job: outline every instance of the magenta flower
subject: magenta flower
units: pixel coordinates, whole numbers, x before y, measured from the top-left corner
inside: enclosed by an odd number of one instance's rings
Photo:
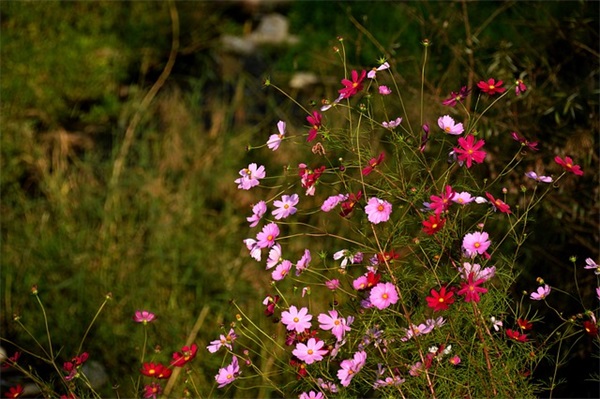
[[[475,200],[476,199],[469,194],[471,193],[465,192],[457,193],[455,192],[451,199],[454,202],[461,205],[465,205]]]
[[[306,269],[307,269],[312,259],[311,256],[309,249],[305,249],[304,253],[300,260],[297,262],[296,267],[296,276],[298,276]]]
[[[253,187],[259,185],[259,180],[266,177],[266,175],[264,166],[258,167],[256,163],[251,163],[248,167],[243,169],[239,171],[241,177],[233,181],[238,184],[238,189],[248,190]]]
[[[322,116],[319,112],[315,111],[313,111],[312,115],[308,116],[306,119],[311,126],[307,139],[307,143],[313,140],[317,137],[318,131],[320,129],[322,122]]]
[[[388,62],[384,62],[378,67],[373,69],[367,73],[367,78],[372,79],[376,78],[376,72],[384,70],[389,69],[390,66]]]
[[[539,176],[533,171],[528,171],[530,172],[526,172],[525,175],[526,176],[530,178],[539,182],[547,183],[551,183],[553,181],[552,177],[546,176]]]
[[[497,93],[502,93],[507,90],[506,89],[506,88],[500,86],[504,85],[502,80],[495,81],[495,79],[491,78],[486,82],[487,81],[480,81],[477,85],[483,92],[491,96],[496,94]]]
[[[537,291],[530,294],[530,299],[538,301],[543,300],[550,294],[551,290],[550,286],[546,284],[543,286],[538,287]]]
[[[283,121],[279,121],[277,124],[277,129],[278,127],[279,134],[274,134],[270,136],[268,142],[267,140],[267,145],[270,150],[276,151],[279,147],[286,133],[286,123]]]
[[[266,264],[266,268],[267,270],[272,268],[276,266],[282,262],[283,261],[282,252],[280,244],[276,243],[270,248],[269,253]]]
[[[593,269],[595,274],[598,275],[600,275],[600,266],[591,258],[586,258],[585,261],[586,262],[586,266],[584,266],[584,269]]]
[[[464,128],[462,123],[456,124],[453,118],[448,115],[444,115],[438,119],[438,125],[445,133],[453,135],[459,135],[464,132]]]
[[[250,222],[250,227],[254,227],[258,224],[262,217],[266,212],[267,211],[267,207],[265,201],[259,201],[258,203],[253,206],[252,210],[253,214],[251,217],[247,217],[247,221]]]
[[[537,149],[538,142],[531,142],[527,139],[526,138],[521,136],[516,132],[511,132],[511,135],[514,140],[519,142],[523,147],[527,146],[530,150],[534,151],[538,151],[538,147]]]
[[[336,338],[338,342],[342,340],[346,332],[352,330],[348,324],[346,319],[338,316],[338,312],[335,310],[328,311],[329,315],[324,313],[318,315],[318,322],[320,323],[319,327],[324,330],[331,330],[331,332]]]
[[[272,212],[273,216],[278,220],[287,217],[296,213],[297,209],[295,206],[299,203],[299,198],[298,194],[292,194],[291,196],[287,195],[283,195],[281,199],[274,201],[274,205],[277,209]]]
[[[347,387],[352,379],[362,368],[366,362],[367,355],[365,351],[361,351],[355,353],[352,359],[347,359],[342,361],[340,365],[341,369],[337,371],[337,376],[340,381],[341,385]]]
[[[332,280],[327,280],[325,283],[326,287],[330,290],[333,291],[337,290],[340,286],[340,281],[337,279],[330,279]]]
[[[368,202],[365,208],[365,212],[367,213],[369,221],[374,224],[377,224],[381,222],[385,222],[389,220],[390,215],[392,211],[392,205],[388,202],[384,200],[379,199],[375,197],[371,197]]]
[[[328,349],[322,349],[324,345],[324,341],[315,339],[316,338],[310,338],[306,344],[301,343],[297,343],[296,348],[292,352],[293,355],[307,364],[311,364],[315,362],[323,360],[323,356],[328,353]]]
[[[162,392],[162,386],[155,382],[153,382],[150,384],[145,386],[144,389],[144,398],[151,398],[156,399]]]
[[[396,288],[393,283],[380,283],[371,289],[369,297],[369,300],[371,304],[381,310],[386,308],[396,303],[399,299],[398,294]]]
[[[288,260],[283,260],[280,264],[276,266],[275,270],[272,273],[272,279],[275,281],[279,281],[284,279],[292,268],[292,263]]]
[[[368,165],[362,169],[361,173],[365,176],[369,175],[378,165],[382,163],[385,158],[385,155],[382,151],[377,158],[373,158],[369,160]]]
[[[473,135],[469,135],[465,138],[459,138],[458,143],[461,148],[455,147],[454,150],[458,155],[458,160],[461,161],[466,162],[467,168],[471,167],[473,162],[482,163],[486,155],[486,152],[479,149],[485,144],[485,140],[479,140],[475,143],[475,138]]]
[[[515,81],[515,95],[518,96],[523,93],[527,91],[527,87],[524,83],[522,79],[519,79]]]
[[[276,224],[272,222],[263,227],[262,232],[258,233],[256,238],[257,242],[256,243],[259,248],[271,247],[275,244],[275,240],[280,234],[279,228]]]
[[[492,194],[486,192],[486,196],[490,201],[495,209],[499,210],[499,211],[504,213],[511,214],[510,207],[510,206],[503,201],[498,198],[498,199],[494,198]]]
[[[477,254],[484,254],[491,244],[488,233],[484,232],[475,232],[473,233],[469,233],[464,236],[462,246],[468,256],[473,257]]]
[[[296,306],[292,305],[288,311],[283,311],[281,315],[281,321],[286,327],[288,331],[294,330],[299,333],[303,333],[305,329],[310,329],[311,325],[312,315],[308,314],[308,309],[304,307],[298,310]]]
[[[220,334],[220,338],[218,340],[214,340],[209,343],[211,344],[207,346],[207,350],[211,353],[217,352],[221,347],[225,347],[230,350],[233,350],[232,343],[237,339],[237,335],[232,327],[227,335]]]
[[[470,93],[471,89],[468,89],[467,86],[462,86],[458,93],[456,92],[451,92],[448,99],[445,99],[442,103],[442,104],[447,106],[454,107],[457,103],[462,102],[463,99]]]
[[[465,297],[465,302],[479,302],[480,298],[479,294],[487,293],[488,289],[478,286],[486,281],[483,278],[473,281],[474,273],[470,273],[467,282],[461,282],[461,289],[456,293]]]
[[[155,320],[156,317],[154,313],[149,312],[145,310],[137,310],[133,316],[133,320],[138,323],[141,323],[145,325]]]
[[[346,194],[337,194],[339,195],[334,195],[327,198],[323,203],[320,209],[324,212],[328,212],[335,208],[338,204],[348,199],[348,195]]]
[[[397,127],[401,124],[403,118],[399,117],[394,120],[390,120],[389,122],[382,122],[382,126],[387,129],[389,129],[391,130]]]
[[[341,83],[344,87],[338,91],[343,98],[349,98],[361,91],[363,87],[362,82],[366,76],[366,70],[361,71],[360,77],[356,70],[353,70],[351,73],[352,80],[346,79],[342,79]]]
[[[573,160],[569,157],[567,156],[563,159],[562,159],[558,156],[557,155],[554,159],[557,164],[561,166],[564,170],[572,173],[578,176],[582,176],[584,173],[579,165],[575,165]]]
[[[448,209],[451,204],[451,201],[454,196],[455,192],[450,185],[446,185],[443,193],[439,196],[430,196],[431,203],[429,204],[429,208],[435,211],[436,215],[440,215],[440,214]]]
[[[391,94],[392,92],[392,91],[388,86],[382,85],[380,86],[379,86],[378,90],[380,94],[385,96]]]
[[[224,368],[219,369],[218,373],[215,377],[216,382],[219,383],[218,388],[222,388],[227,385],[234,381],[240,373],[238,361],[236,356],[234,354],[231,364]]]
[[[461,363],[461,360],[459,356],[456,355],[449,359],[449,361],[452,365],[456,366]]]

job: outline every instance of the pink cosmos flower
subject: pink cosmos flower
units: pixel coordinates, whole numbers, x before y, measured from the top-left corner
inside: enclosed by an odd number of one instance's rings
[[[593,269],[595,274],[598,275],[600,275],[600,266],[591,258],[586,258],[585,261],[586,262],[586,266],[584,266],[584,269]]]
[[[331,332],[336,338],[338,342],[342,340],[346,332],[352,330],[348,324],[346,319],[338,316],[338,312],[335,310],[328,311],[329,315],[324,313],[319,314],[318,318],[318,322],[320,323],[319,327],[324,330],[331,330]]]
[[[362,169],[361,173],[365,176],[369,175],[375,168],[377,166],[382,163],[385,157],[385,155],[382,151],[377,158],[373,158],[369,160],[368,165]]]
[[[362,82],[366,76],[366,70],[361,71],[360,76],[356,70],[353,70],[351,73],[352,80],[346,79],[342,79],[341,83],[345,86],[338,91],[343,98],[349,98],[361,91],[363,87]]]
[[[455,192],[451,200],[456,203],[461,205],[465,205],[475,200],[476,199],[469,194],[471,193],[465,192],[457,193]]]
[[[311,325],[312,315],[308,314],[308,310],[305,306],[299,310],[293,304],[288,311],[283,311],[281,315],[281,321],[286,327],[288,331],[294,330],[299,333],[303,333],[305,329],[310,329]]]
[[[336,260],[342,259],[340,266],[343,269],[349,264],[361,263],[362,259],[362,253],[358,252],[359,253],[353,253],[347,249],[343,249],[333,254],[333,259]]]
[[[453,118],[448,115],[444,115],[438,119],[438,125],[445,133],[453,135],[459,135],[464,132],[464,128],[462,123],[456,124]]]
[[[282,262],[284,260],[282,256],[282,250],[280,244],[276,243],[270,248],[268,258],[267,260],[266,267],[267,270],[272,268],[276,266]]]
[[[464,236],[462,246],[468,256],[473,257],[477,254],[484,254],[487,250],[491,243],[487,232],[475,232],[473,233],[469,233]]]
[[[467,262],[463,262],[463,267],[459,267],[458,269],[463,279],[467,280],[469,275],[473,272],[475,280],[482,279],[485,281],[487,281],[495,276],[495,272],[496,270],[495,266],[487,267],[482,270],[480,265],[475,263],[471,264]]]
[[[367,73],[367,78],[372,79],[376,78],[376,72],[384,70],[389,69],[390,66],[388,62],[384,62],[378,67],[373,69]]]
[[[151,398],[155,399],[162,393],[162,389],[161,385],[155,382],[153,382],[150,384],[145,386],[144,389],[144,398]]]
[[[360,351],[355,353],[352,359],[347,359],[342,361],[340,365],[341,369],[337,371],[337,376],[340,381],[341,385],[347,387],[350,383],[352,379],[362,368],[366,362],[367,355],[365,351]]]
[[[349,195],[345,194],[337,194],[339,195],[334,195],[327,198],[323,203],[320,209],[324,212],[328,212],[335,208],[339,203],[347,200]]]
[[[422,125],[423,135],[422,133],[420,146],[419,148],[420,152],[424,152],[426,147],[426,145],[429,140],[429,135],[430,131],[429,126],[427,123]]]
[[[515,81],[515,95],[518,96],[523,93],[527,91],[527,87],[524,83],[522,79],[519,79]]]
[[[363,290],[367,288],[368,281],[366,275],[362,275],[353,280],[353,288],[358,291]]]
[[[494,207],[495,208],[501,212],[509,214],[511,214],[510,207],[510,206],[503,201],[499,199],[494,198],[490,193],[486,192],[486,196],[490,201]]]
[[[491,96],[497,93],[502,93],[507,90],[505,89],[507,88],[500,87],[504,84],[502,80],[495,81],[495,79],[491,78],[486,82],[487,81],[480,81],[477,85],[483,92]]]
[[[537,291],[530,294],[530,299],[538,301],[543,300],[550,294],[551,290],[550,286],[546,284],[543,286],[538,287]]]
[[[279,227],[274,223],[272,222],[263,227],[262,231],[258,233],[256,238],[257,242],[256,243],[259,248],[263,248],[272,247],[275,243],[275,239],[279,236],[280,232]]]
[[[281,199],[274,201],[274,205],[277,209],[272,212],[273,216],[278,220],[285,218],[296,213],[297,209],[295,206],[299,203],[299,198],[298,194],[292,194],[291,196],[287,195],[283,195]]]
[[[299,399],[326,399],[326,398],[322,392],[319,392],[312,391],[308,392],[302,392],[299,397]]]
[[[240,371],[237,357],[234,355],[231,363],[227,367],[219,369],[218,373],[215,377],[216,382],[219,384],[217,388],[222,388],[234,381],[239,375]]]
[[[578,176],[582,176],[584,173],[579,165],[575,165],[573,160],[569,157],[567,156],[563,159],[562,159],[558,156],[557,155],[554,159],[557,164],[561,166],[564,170],[572,173]]]
[[[277,265],[275,269],[272,273],[272,279],[275,281],[280,281],[284,279],[292,268],[292,263],[288,260],[284,260],[278,265]]]
[[[449,359],[449,361],[452,365],[456,366],[461,363],[461,360],[459,356],[456,355]]]
[[[474,282],[473,279],[474,273],[470,273],[467,282],[461,282],[461,289],[456,293],[465,297],[465,302],[479,302],[480,298],[479,294],[487,293],[488,289],[478,286],[486,281],[482,277]]]
[[[371,223],[376,224],[388,221],[392,210],[392,205],[388,202],[384,200],[379,199],[375,197],[371,197],[368,202],[365,208],[365,212],[367,213],[368,219]]]
[[[398,294],[396,288],[393,283],[380,283],[371,289],[369,297],[369,300],[371,304],[381,310],[386,308],[396,303],[399,299]]]
[[[279,121],[277,124],[277,129],[278,127],[279,134],[274,134],[270,136],[268,142],[267,140],[267,145],[270,150],[276,151],[279,147],[286,133],[286,123],[283,121]]]
[[[323,360],[323,356],[328,353],[328,349],[322,349],[324,345],[324,341],[315,339],[316,338],[310,338],[306,344],[301,343],[297,343],[295,348],[292,352],[292,354],[302,361],[303,361],[307,364],[311,364],[315,362]]]
[[[530,178],[539,182],[547,183],[551,183],[553,181],[552,177],[546,176],[539,176],[533,171],[528,171],[530,172],[526,172],[525,175],[526,176]]]
[[[264,166],[258,167],[256,163],[251,163],[248,167],[243,169],[239,171],[241,177],[233,181],[238,184],[238,189],[248,190],[253,187],[259,185],[259,180],[265,178],[266,174]]]
[[[306,269],[307,269],[311,261],[311,254],[309,250],[310,249],[305,249],[304,253],[300,260],[297,262],[296,267],[296,276],[298,276]]]
[[[478,163],[482,163],[486,155],[486,152],[479,149],[485,144],[485,140],[479,140],[475,143],[475,138],[473,135],[469,135],[465,138],[459,138],[458,143],[461,148],[455,147],[454,150],[458,155],[458,160],[461,161],[466,162],[467,168],[471,167],[473,162]]]
[[[251,238],[248,238],[243,240],[246,246],[250,253],[250,256],[256,260],[260,262],[262,254],[261,249],[262,248],[257,245],[257,241]]]
[[[211,353],[217,352],[221,347],[225,347],[230,350],[233,350],[232,343],[237,339],[237,335],[232,327],[227,335],[220,334],[220,338],[218,340],[214,340],[209,343],[211,344],[207,346],[207,350]]]
[[[390,120],[389,122],[385,122],[385,121],[381,123],[384,128],[392,130],[400,125],[402,121],[402,119],[403,118],[399,117],[394,120]]]
[[[439,196],[430,196],[431,203],[429,205],[430,209],[435,211],[435,214],[438,215],[447,210],[451,204],[451,200],[454,196],[455,192],[450,185],[446,185],[443,193]]]
[[[340,286],[340,281],[337,279],[330,279],[332,280],[327,280],[325,283],[326,287],[330,290],[333,291],[337,290]]]
[[[458,93],[456,92],[451,92],[448,99],[445,99],[442,103],[442,104],[447,106],[454,107],[457,103],[462,102],[463,99],[470,93],[471,89],[468,89],[467,86],[462,86]]]
[[[262,217],[266,212],[267,211],[267,207],[265,201],[260,201],[252,207],[252,210],[253,214],[251,217],[247,217],[247,221],[250,223],[250,227],[254,227],[258,224]]]
[[[306,119],[311,126],[311,127],[308,134],[307,141],[308,142],[309,142],[315,139],[322,124],[322,116],[319,112],[315,111],[313,111],[312,115],[308,116]]]
[[[392,91],[388,86],[382,85],[380,86],[379,86],[378,90],[380,94],[385,96],[391,94],[392,92]]]
[[[145,310],[137,310],[133,316],[133,320],[138,323],[141,323],[145,325],[155,320],[156,317],[155,314]]]
[[[503,322],[500,320],[498,320],[493,316],[489,318],[495,331],[499,331],[503,326]]]

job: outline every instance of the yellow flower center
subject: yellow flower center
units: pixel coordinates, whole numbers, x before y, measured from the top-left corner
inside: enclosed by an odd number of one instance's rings
[[[296,323],[298,323],[299,322],[299,318],[297,317],[296,317],[292,320]]]
[[[474,245],[475,248],[479,248],[481,244],[478,242],[477,241]]]

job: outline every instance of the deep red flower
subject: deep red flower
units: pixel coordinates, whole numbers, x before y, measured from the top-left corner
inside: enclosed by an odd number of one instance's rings
[[[172,370],[159,363],[144,363],[140,371],[143,375],[159,379],[167,379],[172,375]]]
[[[144,398],[151,398],[156,399],[162,392],[162,387],[158,384],[156,382],[152,382],[151,384],[145,386],[144,389]]]
[[[510,206],[501,200],[499,199],[494,198],[490,193],[486,192],[487,197],[495,208],[504,213],[511,214],[510,207]]]
[[[486,152],[479,149],[485,144],[485,140],[479,140],[475,141],[475,137],[473,135],[469,135],[465,138],[458,138],[458,143],[461,148],[455,147],[454,150],[458,155],[458,160],[466,163],[467,168],[471,167],[473,162],[482,163],[486,155]]]
[[[377,254],[377,259],[378,263],[383,263],[388,262],[390,263],[400,258],[400,254],[396,253],[393,249],[391,251],[380,253]]]
[[[463,99],[470,93],[471,89],[468,89],[467,86],[462,86],[459,92],[451,92],[448,98],[443,101],[442,100],[442,104],[447,106],[454,107],[458,102],[462,102]]]
[[[366,71],[362,70],[359,77],[357,70],[353,70],[351,73],[352,80],[344,79],[343,78],[341,82],[345,87],[339,90],[340,96],[342,98],[349,98],[361,91],[363,87],[362,82],[366,76]]]
[[[267,317],[273,316],[276,305],[280,298],[279,295],[275,295],[274,297],[270,295],[267,295],[267,296],[263,302],[263,303],[266,307],[264,312]]]
[[[181,367],[195,358],[198,350],[198,347],[195,343],[190,346],[186,346],[182,347],[181,352],[174,352],[172,356],[173,360],[170,364],[175,367]]]
[[[380,280],[381,276],[379,274],[371,272],[368,272],[367,275],[367,281],[366,288],[371,288],[378,284]]]
[[[532,329],[533,325],[529,320],[523,319],[518,319],[517,322],[517,324],[521,330],[527,331]]]
[[[584,331],[589,335],[593,337],[594,337],[598,335],[598,326],[593,322],[589,320],[583,322]]]
[[[377,166],[382,163],[385,157],[384,153],[382,151],[377,158],[373,158],[368,162],[368,166],[362,169],[362,174],[365,176],[369,175],[375,168]]]
[[[527,338],[526,334],[521,334],[520,332],[512,330],[513,329],[507,329],[506,331],[506,335],[510,338],[516,341],[521,342],[526,342]]]
[[[537,147],[538,143],[537,141],[533,142],[528,141],[525,137],[520,136],[517,132],[511,132],[511,135],[514,140],[520,142],[522,146],[527,146],[530,150],[534,151],[538,151]]]
[[[297,369],[297,379],[299,380],[305,377],[306,377],[307,373],[306,367],[306,363],[305,363],[294,357],[292,357],[289,362],[290,366],[291,366]]]
[[[8,369],[15,364],[16,364],[21,355],[21,353],[17,351],[12,356],[8,358],[2,363],[1,368],[2,370],[6,370]]]
[[[80,355],[73,358],[68,362],[63,363],[63,369],[68,375],[64,378],[68,381],[72,380],[77,375],[78,369],[81,365],[86,362],[89,357],[89,353],[85,352]]]
[[[445,223],[446,219],[442,218],[437,214],[429,216],[429,219],[422,221],[423,226],[423,230],[426,234],[430,235],[434,234],[442,229]]]
[[[4,397],[9,398],[18,398],[22,394],[24,389],[23,388],[20,384],[17,385],[13,387],[10,387],[9,391],[6,393],[5,394],[6,396]]]
[[[313,170],[309,169],[306,164],[302,163],[299,166],[299,176],[301,177],[301,181],[302,187],[306,189],[306,195],[314,195],[316,188],[316,184],[318,180],[326,169],[326,167],[322,166],[318,168],[314,168]]]
[[[312,115],[308,116],[306,119],[311,126],[307,139],[307,142],[314,140],[317,136],[318,131],[322,124],[322,116],[319,112],[315,111],[313,111]]]
[[[491,96],[497,93],[502,93],[507,90],[505,89],[507,88],[500,87],[504,84],[502,80],[495,81],[495,79],[491,78],[486,82],[487,81],[480,81],[477,85],[482,91]]]
[[[573,160],[569,157],[567,156],[566,155],[564,159],[562,159],[558,156],[556,156],[554,160],[559,165],[566,171],[571,172],[574,174],[578,176],[582,176],[584,174],[579,165],[575,165]]]
[[[442,286],[438,293],[434,288],[430,292],[431,296],[426,297],[427,304],[431,308],[436,312],[444,310],[447,310],[450,304],[454,303],[454,298],[452,298],[454,294],[452,291],[447,291],[446,286]]]
[[[346,201],[342,202],[341,207],[342,211],[340,213],[341,216],[344,217],[348,216],[351,213],[362,196],[362,191],[358,191],[356,195],[352,193],[351,193]]]

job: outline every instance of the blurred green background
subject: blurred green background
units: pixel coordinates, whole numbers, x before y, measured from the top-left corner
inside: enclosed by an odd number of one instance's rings
[[[208,393],[223,359],[209,355],[203,348],[236,318],[231,298],[253,315],[262,312],[261,301],[269,291],[269,276],[259,274],[241,241],[249,235],[246,219],[256,198],[250,193],[238,191],[233,181],[250,160],[270,165],[293,164],[293,154],[274,155],[265,149],[246,153],[247,144],[264,144],[280,118],[287,121],[292,131],[302,132],[306,116],[275,91],[261,87],[266,76],[307,107],[323,98],[335,99],[343,70],[333,48],[343,36],[350,68],[370,69],[382,55],[389,57],[408,100],[408,114],[417,116],[423,38],[432,42],[427,70],[425,120],[432,124],[446,109],[439,104],[452,91],[492,76],[509,82],[522,76],[531,91],[495,110],[482,122],[481,130],[494,141],[487,172],[494,177],[519,146],[509,137],[512,130],[540,142],[541,152],[526,157],[528,165],[558,173],[553,156],[568,154],[587,172],[582,179],[566,178],[534,216],[535,224],[522,256],[522,278],[514,293],[530,288],[539,274],[551,284],[568,284],[573,273],[568,256],[598,259],[598,114],[599,2],[348,2],[258,1],[236,2],[4,2],[0,3],[1,30],[1,219],[2,336],[31,349],[34,343],[12,322],[15,314],[43,341],[44,327],[29,288],[36,283],[50,319],[53,341],[65,361],[73,357],[85,330],[107,293],[114,297],[93,328],[83,348],[108,371],[108,382],[99,389],[104,396],[133,396],[130,378],[138,368],[142,331],[130,319],[137,308],[155,312],[160,319],[150,326],[150,345],[163,348],[154,358],[165,363],[185,342],[203,308],[209,311],[195,340],[201,348],[196,365],[201,384]],[[284,16],[290,27],[280,42],[251,44],[263,20],[274,13]],[[582,382],[581,368],[566,370],[560,372],[572,382],[559,389],[585,397],[598,388]],[[598,361],[589,356],[591,342],[586,337],[578,342],[571,360],[583,369],[598,369]],[[585,307],[596,308],[593,273],[579,273],[579,285],[589,300]],[[297,85],[289,83],[298,72],[313,71],[317,81]],[[515,174],[506,184],[510,194],[517,194],[525,177]],[[235,397],[268,396],[269,391],[229,391]],[[36,365],[34,358],[25,356],[23,362]],[[584,311],[574,303],[572,313]]]

